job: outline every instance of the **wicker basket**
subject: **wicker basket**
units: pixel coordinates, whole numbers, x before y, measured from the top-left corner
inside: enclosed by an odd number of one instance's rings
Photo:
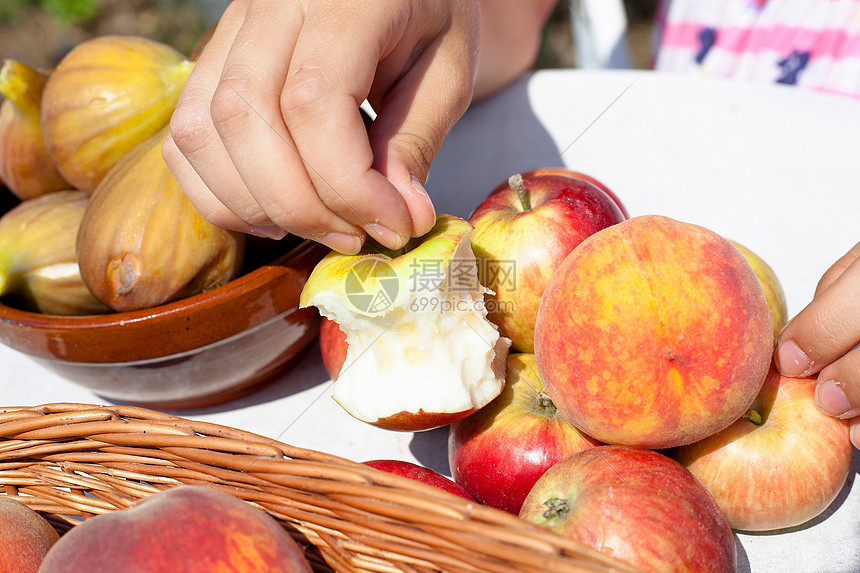
[[[130,506],[142,497],[182,484],[205,485],[221,489],[264,509],[278,520],[302,545],[316,572],[538,572],[633,571],[629,566],[507,513],[473,503],[430,486],[323,453],[302,449],[227,427],[189,420],[142,408],[59,403],[33,407],[0,409],[0,485],[5,495],[15,497],[46,517],[61,534],[87,517]]]

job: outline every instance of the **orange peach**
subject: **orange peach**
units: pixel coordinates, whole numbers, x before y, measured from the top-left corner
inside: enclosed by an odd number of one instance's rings
[[[724,238],[706,228],[661,216],[652,215],[633,218],[587,237],[565,260],[549,282],[541,302],[536,325],[535,355],[547,392],[561,412],[573,425],[602,442],[658,449],[692,443],[721,430],[745,413],[761,388],[771,360],[773,334],[767,302],[755,273],[740,253]]]
[[[272,516],[227,493],[210,487],[189,485],[176,487],[146,498],[131,508],[91,517],[62,536],[45,558],[39,573],[70,573],[108,571],[139,573],[158,571],[182,571],[188,573],[289,573],[310,573],[311,569],[299,546]]]
[[[38,513],[15,499],[7,497],[0,497],[0,572],[36,573],[49,550],[59,538],[58,532]]]

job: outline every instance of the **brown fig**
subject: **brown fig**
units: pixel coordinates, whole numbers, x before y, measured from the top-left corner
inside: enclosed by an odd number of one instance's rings
[[[41,109],[41,119],[45,142],[59,170],[74,187],[90,193],[119,159],[141,142],[154,135],[167,125],[193,65],[180,53],[166,44],[135,36],[100,36],[80,43],[61,60],[46,82]]]
[[[5,59],[0,67],[0,93],[6,98],[0,105],[0,178],[14,195],[22,200],[38,196],[50,192],[70,188],[69,184],[58,171],[44,143],[40,122],[40,111],[43,89],[47,79],[47,75],[15,60]]]
[[[89,197],[79,190],[63,190],[23,201],[0,217],[0,296],[16,299],[14,304],[46,314],[67,315],[101,314],[110,310],[95,299],[81,279],[76,259],[76,237]]]
[[[185,195],[162,157],[161,144],[168,133],[165,129],[141,144],[121,159],[102,181],[92,195],[81,225],[77,241],[78,259],[83,280],[98,299],[115,310],[124,311],[146,308],[202,292],[226,283],[238,274],[244,253],[245,235],[217,227],[204,219]]]

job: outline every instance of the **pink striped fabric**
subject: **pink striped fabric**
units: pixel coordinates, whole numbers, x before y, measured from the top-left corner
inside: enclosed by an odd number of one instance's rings
[[[668,72],[689,73],[792,85],[860,98],[860,0],[664,0],[658,19],[657,54],[654,69]]]

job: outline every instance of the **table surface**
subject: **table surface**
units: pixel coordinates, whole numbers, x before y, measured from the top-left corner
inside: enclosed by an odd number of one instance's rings
[[[822,273],[860,239],[856,225],[860,210],[856,182],[860,180],[860,102],[778,86],[756,86],[721,80],[668,76],[648,71],[536,71],[497,95],[473,106],[451,133],[433,165],[427,185],[439,211],[466,217],[487,193],[513,173],[553,166],[575,169],[601,180],[619,196],[631,215],[659,214],[702,225],[749,247],[770,264],[783,284],[791,317],[807,304]],[[239,428],[291,444],[360,461],[376,458],[395,458],[418,462],[450,476],[446,451],[447,429],[411,434],[384,431],[354,420],[331,400],[331,384],[314,349],[291,371],[252,395],[211,408],[173,412],[183,416]],[[855,451],[851,473],[844,489],[824,515],[803,526],[770,534],[736,534],[740,571],[827,572],[860,572],[860,491],[853,484],[860,469],[860,455]],[[0,375],[4,405],[34,405],[51,402],[111,403],[57,376],[21,354],[0,345]]]

